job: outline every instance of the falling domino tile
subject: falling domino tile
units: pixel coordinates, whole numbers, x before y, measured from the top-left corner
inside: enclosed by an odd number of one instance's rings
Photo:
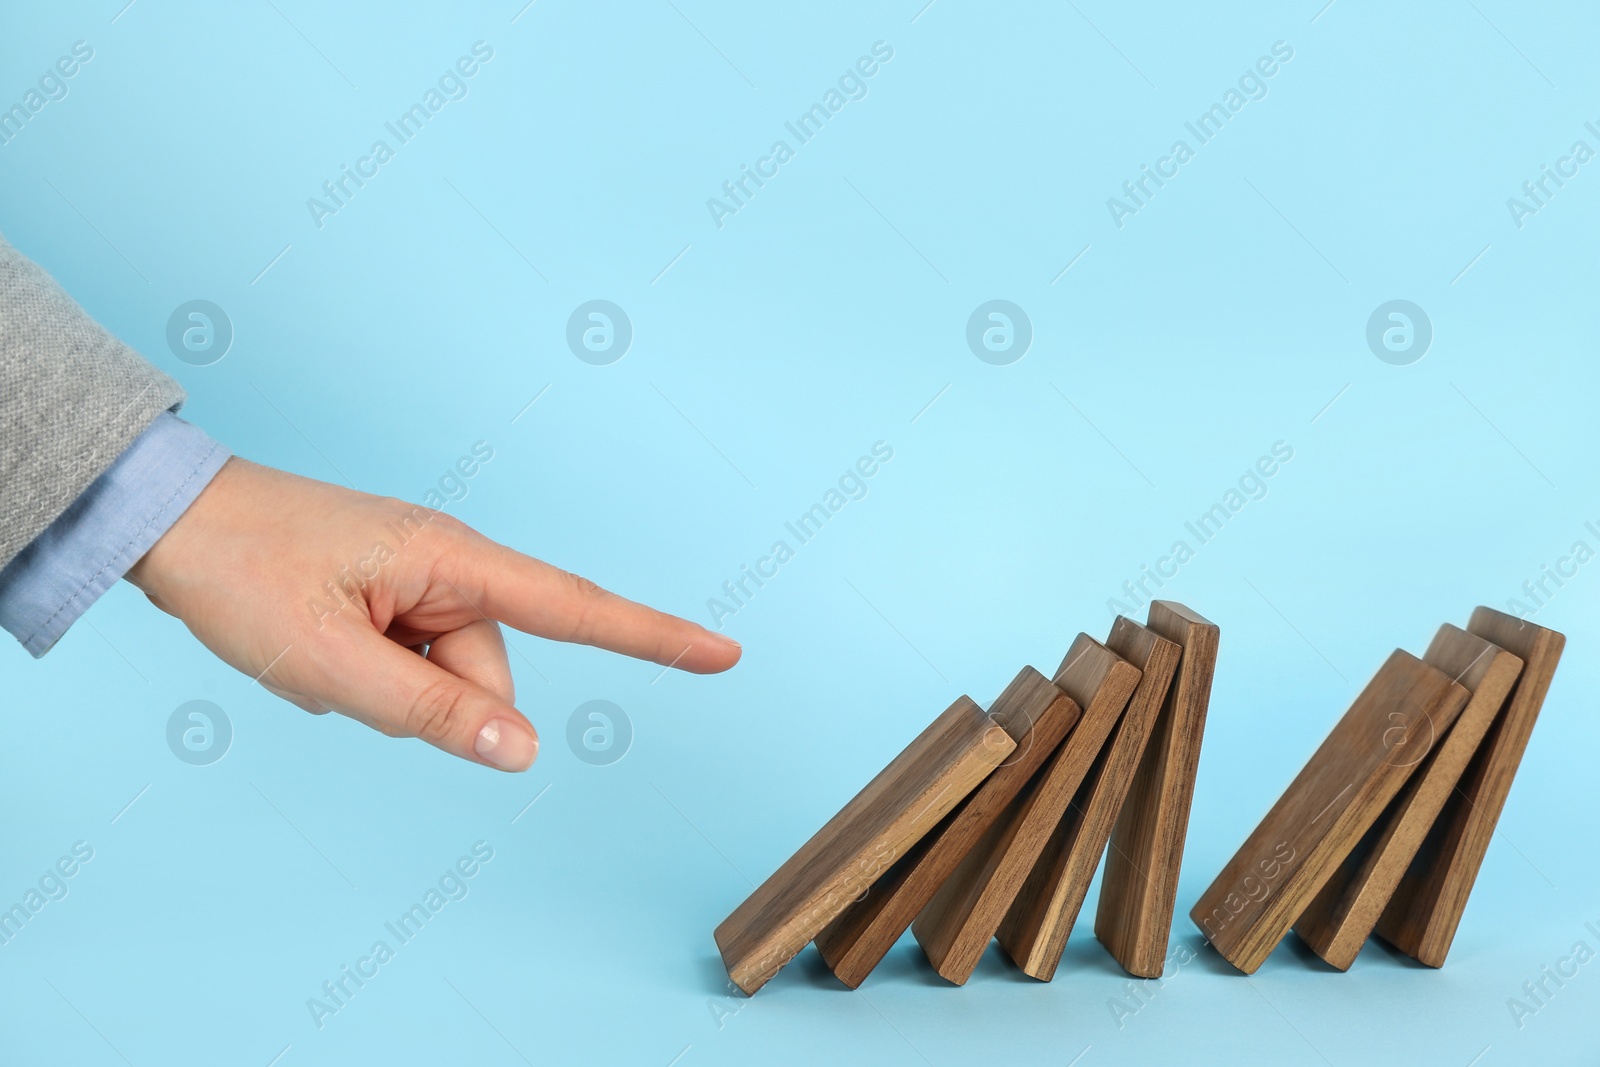
[[[1565,645],[1565,636],[1487,607],[1475,609],[1467,631],[1523,659],[1524,666],[1516,685],[1429,833],[1378,924],[1377,933],[1396,948],[1430,967],[1442,966]]]
[[[1181,646],[1124,617],[1117,617],[1105,646],[1141,672],[1137,685],[1107,743],[1050,838],[997,933],[1002,947],[1023,972],[1046,982],[1053,977],[1146,746],[1152,726],[1164,702],[1181,655]]]
[[[1180,604],[1157,600],[1150,604],[1147,625],[1152,631],[1182,647],[1179,666],[1125,800],[1108,846],[1094,927],[1097,938],[1131,975],[1160,978],[1165,964],[1199,756],[1219,646],[1219,627]]]
[[[1053,681],[1083,709],[1082,716],[1059,750],[1038,773],[913,922],[912,931],[938,974],[958,986],[969,979],[1038,857],[1122,713],[1139,679],[1140,671],[1087,634],[1079,634]]]
[[[987,832],[1035,772],[1052,755],[1082,713],[1076,703],[1036,669],[1025,666],[990,708],[990,715],[1017,744],[1011,756],[897,864],[833,922],[815,940],[825,963],[847,987],[856,988],[882,959],[975,844]]]
[[[940,716],[718,926],[714,935],[731,980],[746,994],[753,994],[1012,753],[1016,742],[981,708],[964,695]]]
[[[1523,663],[1519,658],[1480,638],[1448,624],[1441,628],[1422,659],[1455,679],[1472,694],[1450,731],[1434,745],[1409,783],[1295,923],[1296,934],[1325,961],[1339,970],[1347,970],[1368,938],[1395,889],[1517,679]],[[1434,739],[1419,738],[1425,747]]]
[[[1416,769],[1415,745],[1402,744],[1426,729],[1436,738],[1447,731],[1469,698],[1467,690],[1440,671],[1402,650],[1394,651],[1297,776],[1190,911],[1191,917],[1220,954],[1246,975],[1256,971],[1318,891]]]

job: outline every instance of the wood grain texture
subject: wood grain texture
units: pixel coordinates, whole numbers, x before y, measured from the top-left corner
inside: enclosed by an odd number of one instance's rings
[[[1079,705],[1033,667],[1024,667],[991,707],[989,713],[1015,743],[1015,750],[993,773],[868,890],[815,938],[817,947],[826,964],[846,987],[856,988],[876,966],[976,844],[1061,743],[1081,716]]]
[[[1079,634],[1052,681],[1084,710],[1078,723],[1055,753],[930,901],[912,924],[913,932],[938,974],[959,986],[969,978],[1027,876],[1124,709],[1138,681],[1140,671],[1086,634]]]
[[[1181,647],[1181,659],[1111,836],[1095,919],[1095,934],[1126,971],[1139,977],[1160,978],[1165,963],[1198,762],[1219,646],[1220,628],[1179,603],[1156,600],[1149,607],[1147,625],[1153,632]]]
[[[1379,935],[1399,950],[1432,967],[1443,965],[1518,767],[1565,646],[1565,636],[1484,606],[1474,610],[1467,631],[1523,659],[1522,673],[1390,901],[1376,928]]]
[[[1219,953],[1242,972],[1253,973],[1282,939],[1316,893],[1416,770],[1416,737],[1444,735],[1468,699],[1468,692],[1444,673],[1401,650],[1393,652],[1318,749],[1191,910],[1191,917]]]
[[[1336,969],[1347,970],[1354,961],[1516,681],[1523,664],[1517,656],[1448,623],[1437,632],[1422,660],[1455,679],[1472,695],[1444,738],[1434,745],[1409,782],[1319,892],[1294,926],[1295,932],[1315,953]],[[1433,739],[1419,738],[1425,746]]]
[[[731,979],[745,993],[752,994],[940,820],[1013,751],[1016,743],[977,705],[964,695],[940,716],[718,926],[714,935]]]
[[[998,937],[1003,948],[1025,974],[1047,982],[1053,977],[1139,763],[1181,657],[1181,646],[1120,615],[1115,621],[1105,646],[1141,672],[1137,685],[1109,739],[1054,831],[999,928]]]

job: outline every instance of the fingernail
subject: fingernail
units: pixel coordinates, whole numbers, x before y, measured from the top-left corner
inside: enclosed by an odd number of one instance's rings
[[[477,755],[500,769],[513,772],[525,771],[533,763],[538,751],[538,739],[530,730],[520,724],[500,719],[495,719],[486,724],[480,731],[475,742],[475,751]]]
[[[725,634],[718,633],[714,635],[725,643],[737,649],[742,649],[742,645],[732,637]]]

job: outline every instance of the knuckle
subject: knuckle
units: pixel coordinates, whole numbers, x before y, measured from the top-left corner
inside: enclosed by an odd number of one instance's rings
[[[467,691],[460,685],[448,680],[439,680],[428,684],[416,694],[404,719],[406,733],[431,744],[438,744],[456,733],[466,713]]]
[[[446,536],[457,538],[463,538],[473,534],[473,530],[466,522],[451,514],[440,511],[433,514],[432,523]]]
[[[563,571],[565,578],[580,596],[595,596],[603,594],[605,590],[596,583],[585,577],[572,572]]]
[[[447,512],[422,504],[417,504],[397,497],[383,497],[380,508],[388,526],[412,536],[424,530],[432,530],[441,535],[457,535],[471,530],[466,524]]]
[[[605,598],[611,596],[608,592],[593,581],[579,575],[564,571],[565,579],[574,593],[578,608],[567,640],[586,644],[593,634],[593,612]]]

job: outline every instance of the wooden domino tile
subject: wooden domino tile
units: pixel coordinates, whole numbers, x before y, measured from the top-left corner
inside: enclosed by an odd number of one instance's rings
[[[1563,650],[1565,636],[1487,607],[1478,607],[1472,615],[1467,631],[1523,659],[1522,673],[1400,883],[1378,923],[1377,934],[1398,949],[1430,967],[1442,966]]]
[[[1062,745],[929,902],[912,925],[913,932],[939,975],[958,985],[967,981],[1077,790],[1125,708],[1139,680],[1140,670],[1086,634],[1079,634],[1053,681],[1083,709],[1080,720]]]
[[[1127,972],[1143,978],[1160,978],[1166,958],[1198,762],[1219,645],[1219,628],[1179,603],[1157,600],[1149,606],[1147,625],[1151,631],[1181,647],[1181,659],[1114,828],[1107,851],[1094,928],[1096,936]]]
[[[997,933],[1002,947],[1024,973],[1043,981],[1052,979],[1122,806],[1181,657],[1181,647],[1132,620],[1118,616],[1105,646],[1141,672],[1137,685],[1107,743],[1041,853]]]
[[[1295,933],[1325,961],[1341,971],[1350,968],[1500,708],[1522,669],[1522,660],[1499,647],[1447,623],[1439,631],[1422,659],[1462,684],[1472,695],[1448,733],[1437,743],[1426,737],[1416,739],[1421,749],[1432,748],[1402,792],[1324,886],[1295,924]]]
[[[731,979],[744,993],[753,994],[983,780],[1013,752],[1016,742],[972,700],[961,696],[716,928],[714,936]]]
[[[1394,651],[1301,771],[1190,911],[1191,917],[1219,953],[1242,972],[1253,973],[1283,938],[1317,892],[1416,770],[1416,737],[1444,735],[1466,703],[1470,693],[1449,676],[1402,650]]]
[[[958,865],[1056,749],[1081,716],[1080,708],[1070,697],[1034,668],[1025,666],[988,711],[1017,745],[1005,762],[866,892],[816,937],[817,947],[826,964],[846,987],[856,988],[879,963]]]

